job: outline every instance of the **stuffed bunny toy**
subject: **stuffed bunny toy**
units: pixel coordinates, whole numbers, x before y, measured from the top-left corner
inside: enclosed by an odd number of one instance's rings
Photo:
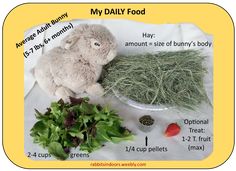
[[[34,75],[40,87],[47,93],[52,96],[56,96],[65,100],[68,100],[70,96],[74,97],[79,94],[86,92],[90,95],[101,96],[104,92],[102,87],[97,81],[99,78],[102,70],[102,66],[110,62],[116,55],[117,44],[114,37],[107,28],[101,25],[93,24],[90,25],[86,24],[81,24],[75,28],[61,41],[61,45],[58,47],[56,47],[41,56],[34,69]]]

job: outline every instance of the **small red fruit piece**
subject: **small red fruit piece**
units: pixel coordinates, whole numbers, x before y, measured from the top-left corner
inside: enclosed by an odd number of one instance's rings
[[[176,123],[172,123],[170,124],[169,124],[165,132],[165,136],[167,137],[171,137],[177,135],[180,131],[181,130],[180,126]]]

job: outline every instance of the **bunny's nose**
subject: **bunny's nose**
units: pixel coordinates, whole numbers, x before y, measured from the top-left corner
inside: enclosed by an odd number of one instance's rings
[[[113,43],[113,44],[112,48],[116,50],[118,46],[117,42]]]
[[[114,60],[115,55],[116,57],[117,51],[115,50],[110,50],[107,56],[107,63],[111,61],[113,58]]]

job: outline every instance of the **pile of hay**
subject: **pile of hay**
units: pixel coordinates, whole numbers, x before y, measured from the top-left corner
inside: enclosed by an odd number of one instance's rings
[[[144,54],[129,56],[118,56],[105,67],[100,81],[107,93],[113,93],[115,91],[124,96],[137,102],[144,104],[162,105],[182,107],[190,109],[194,109],[199,104],[203,101],[209,102],[204,87],[203,78],[207,70],[202,64],[205,57],[199,51],[191,50],[185,50],[183,51],[174,51],[160,52],[156,54]]]

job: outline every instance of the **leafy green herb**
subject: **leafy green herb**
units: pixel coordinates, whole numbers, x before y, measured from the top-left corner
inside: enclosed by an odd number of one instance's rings
[[[106,107],[101,107],[100,105],[90,104],[88,98],[70,98],[71,103],[66,103],[62,100],[55,102],[51,103],[51,105],[44,114],[41,113],[37,110],[35,110],[36,114],[36,117],[39,121],[35,123],[32,129],[30,134],[33,138],[34,142],[48,149],[48,152],[54,156],[58,159],[63,160],[67,159],[71,148],[75,148],[79,146],[80,150],[84,151],[89,153],[101,148],[108,141],[115,143],[125,140],[132,140],[133,136],[131,132],[127,129],[121,126],[122,120],[115,112]]]
[[[203,83],[203,78],[207,70],[202,64],[205,57],[199,51],[193,50],[182,50],[184,51],[160,52],[156,54],[145,54],[130,56],[119,56],[105,66],[102,76],[100,80],[107,93],[112,93],[117,92],[121,95],[140,103],[145,104],[164,105],[182,107],[190,109],[194,109],[197,105],[203,101],[209,102]]]
[[[68,158],[68,154],[63,150],[65,149],[63,149],[61,144],[57,142],[51,142],[48,146],[48,152],[53,155],[57,158],[63,160],[67,159]]]

